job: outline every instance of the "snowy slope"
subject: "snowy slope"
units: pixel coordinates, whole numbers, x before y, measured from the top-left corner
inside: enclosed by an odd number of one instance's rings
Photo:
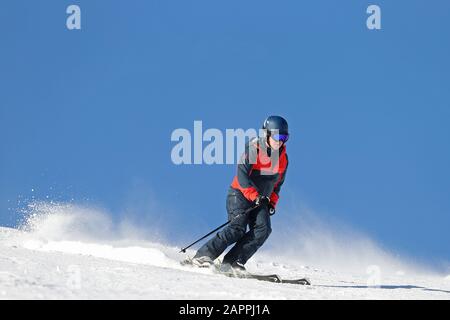
[[[301,214],[302,222],[289,221],[290,231],[288,226],[277,226],[270,240],[246,265],[250,272],[265,274],[277,273],[285,278],[309,277],[314,286],[305,286],[270,283],[246,279],[235,279],[216,274],[211,271],[181,266],[179,262],[187,256],[179,253],[180,248],[169,245],[159,237],[153,238],[161,230],[146,226],[137,227],[127,222],[112,222],[110,215],[98,209],[69,204],[42,203],[31,203],[20,229],[0,228],[0,299],[216,299],[450,299],[450,277],[443,275],[404,261],[387,252],[365,237],[353,234],[348,230],[329,230],[326,226],[305,220],[305,214]],[[287,216],[273,222],[287,220]],[[195,251],[188,251],[191,257]]]
[[[140,299],[450,299],[450,279],[431,275],[409,276],[400,274],[383,278],[380,287],[370,287],[367,276],[346,274],[305,266],[274,261],[268,256],[260,255],[257,260],[248,263],[252,271],[264,273],[276,272],[286,277],[308,276],[312,280],[314,285],[309,287],[296,285],[276,284],[244,279],[234,279],[211,273],[207,270],[199,270],[180,266],[178,262],[184,255],[177,253],[180,249],[147,242],[137,242],[133,245],[119,242],[99,243],[59,240],[49,240],[30,232],[19,231],[14,229],[0,228],[0,298],[5,299]]]

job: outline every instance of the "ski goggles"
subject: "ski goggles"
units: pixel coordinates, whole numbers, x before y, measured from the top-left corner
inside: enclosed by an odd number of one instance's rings
[[[275,141],[280,142],[280,141],[284,143],[288,142],[289,136],[288,134],[274,134],[270,136],[275,140]]]

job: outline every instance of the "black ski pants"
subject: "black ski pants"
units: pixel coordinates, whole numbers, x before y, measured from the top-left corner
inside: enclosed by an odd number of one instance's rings
[[[246,214],[242,213],[247,209],[254,205],[244,197],[240,191],[230,188],[227,197],[226,206],[230,223],[197,251],[195,257],[208,256],[213,260],[220,256],[224,252],[228,246],[235,244],[228,253],[224,256],[223,263],[231,263],[238,262],[244,265],[264,243],[271,233],[271,228],[270,215],[267,206],[260,207]]]

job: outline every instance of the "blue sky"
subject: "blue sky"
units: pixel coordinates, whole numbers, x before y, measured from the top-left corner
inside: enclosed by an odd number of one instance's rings
[[[207,228],[222,223],[225,217],[225,195],[235,171],[232,165],[175,166],[171,161],[171,132],[178,127],[192,129],[194,120],[202,120],[205,128],[258,128],[268,114],[281,114],[288,119],[292,132],[288,148],[290,166],[283,192],[295,199],[367,233],[388,247],[420,257],[450,260],[450,166],[450,58],[450,3],[446,1],[204,1],[15,1],[0,2],[0,225],[16,226],[22,199],[47,199],[94,203],[117,215],[131,203],[159,202],[160,217],[169,216],[174,231],[196,236]],[[369,31],[366,27],[366,7],[377,3],[382,9],[382,31]],[[71,4],[80,5],[82,13],[82,30],[69,31],[66,27],[66,7]],[[280,217],[287,205],[282,192],[279,209]]]

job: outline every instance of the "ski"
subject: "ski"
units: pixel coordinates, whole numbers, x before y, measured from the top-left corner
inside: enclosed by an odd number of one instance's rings
[[[220,272],[220,266],[216,264],[207,264],[203,265],[193,264],[191,258],[187,258],[179,263],[184,266],[196,267],[202,269],[212,269],[215,273],[223,275],[234,278],[247,279],[255,279],[255,280],[271,282],[276,283],[293,284],[302,285],[311,285],[311,281],[307,278],[291,279],[282,279],[279,275],[275,274],[261,275],[263,274],[254,274],[247,272]]]
[[[294,279],[284,279],[279,276],[279,275],[275,274],[269,275],[265,275],[249,274],[246,278],[253,279],[254,279],[262,281],[267,281],[277,283],[291,284],[304,285],[311,285],[311,283],[308,278]]]
[[[309,279],[307,278],[301,278],[299,279],[282,279],[282,283],[292,284],[305,285],[311,285],[311,283]]]
[[[306,278],[292,279],[284,279],[280,277],[280,276],[276,274],[264,275],[247,273],[243,274],[223,273],[221,273],[227,276],[232,277],[244,279],[255,279],[260,281],[264,281],[276,283],[292,284],[303,285],[311,285],[311,284],[310,280]]]

